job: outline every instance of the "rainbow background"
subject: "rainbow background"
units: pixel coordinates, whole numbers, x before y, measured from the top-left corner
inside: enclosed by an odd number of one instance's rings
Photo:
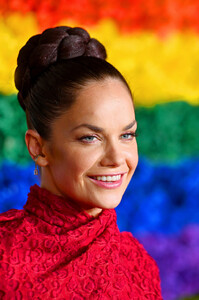
[[[106,47],[108,54],[108,61],[114,64],[125,76],[133,92],[138,126],[139,165],[121,203],[117,209],[118,223],[121,230],[130,231],[140,240],[159,265],[163,297],[166,300],[199,299],[199,238],[199,74],[199,0],[75,0],[71,1],[67,0],[0,0],[0,35],[1,39],[0,56],[0,212],[5,211],[10,208],[22,208],[29,190],[29,186],[38,181],[33,175],[34,166],[30,159],[24,143],[24,134],[26,127],[24,114],[17,102],[13,79],[18,51],[30,36],[39,33],[47,27],[60,25],[81,26],[87,29],[92,36],[100,40]]]

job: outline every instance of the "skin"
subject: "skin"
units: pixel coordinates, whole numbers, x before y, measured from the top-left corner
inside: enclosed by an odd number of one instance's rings
[[[33,159],[38,155],[37,163],[41,168],[41,186],[54,194],[61,196],[76,203],[89,214],[95,217],[104,209],[110,208],[114,208],[119,204],[135,170],[138,162],[137,142],[135,136],[136,127],[135,114],[131,95],[123,83],[117,79],[107,78],[101,81],[97,81],[89,82],[80,92],[75,102],[71,108],[54,121],[51,129],[52,131],[51,139],[47,141],[41,138],[39,134],[35,131],[30,129],[26,132],[26,142],[29,152]],[[117,175],[122,174],[120,184],[115,187],[112,185],[104,187],[97,185],[99,181],[93,180],[93,176],[112,175]]]

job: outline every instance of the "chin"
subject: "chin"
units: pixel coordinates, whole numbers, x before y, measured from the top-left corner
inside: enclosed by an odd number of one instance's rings
[[[120,198],[116,197],[118,198],[108,199],[105,201],[103,203],[101,207],[103,209],[113,209],[117,207],[120,203],[122,199],[123,198]]]

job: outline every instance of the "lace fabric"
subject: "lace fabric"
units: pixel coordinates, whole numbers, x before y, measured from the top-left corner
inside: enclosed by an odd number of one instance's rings
[[[76,299],[140,299],[161,300],[159,272],[156,264],[139,243],[131,234],[126,232],[120,233],[116,221],[116,213],[114,209],[104,209],[96,219],[92,217],[73,203],[66,202],[64,198],[52,194],[48,191],[36,185],[31,187],[27,202],[23,210],[11,210],[0,215],[0,299]]]

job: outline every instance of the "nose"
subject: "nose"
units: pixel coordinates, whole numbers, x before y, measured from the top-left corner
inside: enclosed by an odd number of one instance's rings
[[[107,143],[105,147],[103,155],[100,162],[101,166],[112,167],[120,167],[124,160],[123,150],[122,152],[121,146],[117,143],[112,141],[112,142]]]

